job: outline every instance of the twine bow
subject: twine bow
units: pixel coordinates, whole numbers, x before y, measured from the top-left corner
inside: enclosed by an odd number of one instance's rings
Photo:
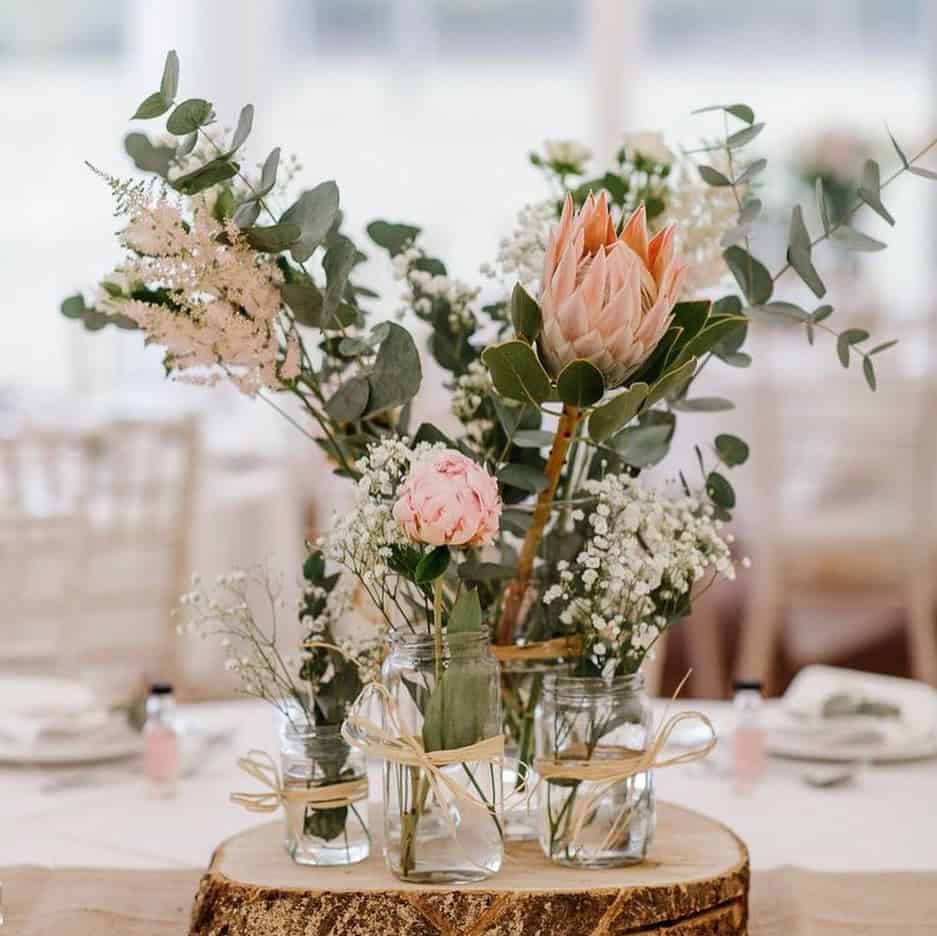
[[[273,813],[282,805],[296,804],[309,805],[322,810],[336,808],[366,799],[368,795],[368,782],[367,777],[331,784],[306,787],[288,787],[283,781],[282,776],[272,757],[263,750],[253,749],[244,757],[238,759],[238,767],[268,789],[264,792],[237,792],[230,794],[230,801],[252,812]]]
[[[520,645],[516,644],[493,644],[491,648],[492,653],[500,662],[513,661],[544,661],[578,655],[582,648],[582,638],[576,635],[566,637],[562,637]]]
[[[490,813],[493,805],[480,798],[445,773],[441,769],[452,764],[478,762],[501,763],[504,751],[504,737],[500,735],[487,738],[471,745],[450,749],[427,752],[420,737],[403,731],[399,708],[390,692],[381,684],[373,683],[366,686],[351,705],[342,728],[342,736],[350,745],[371,755],[397,764],[418,768],[423,771],[434,797],[443,806],[451,800],[458,800],[465,805],[480,808]],[[363,713],[372,697],[377,697],[383,707],[383,716],[388,729],[383,728]],[[455,824],[448,810],[443,809],[443,814],[454,835]]]

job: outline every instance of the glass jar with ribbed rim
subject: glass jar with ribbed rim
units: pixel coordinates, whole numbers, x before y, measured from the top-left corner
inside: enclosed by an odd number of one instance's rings
[[[333,866],[353,864],[367,858],[370,851],[370,838],[367,822],[367,763],[365,754],[353,748],[341,737],[341,725],[314,725],[295,719],[286,719],[282,725],[280,737],[280,757],[285,799],[286,827],[285,848],[297,864],[316,866]]]
[[[652,714],[641,673],[609,679],[553,674],[545,677],[543,694],[536,718],[536,762],[541,774],[538,790],[541,847],[548,857],[563,865],[594,868],[621,866],[643,861],[653,835],[656,818],[651,770],[643,769],[628,775],[640,763],[652,740]]]
[[[485,879],[500,870],[503,854],[501,707],[498,663],[490,651],[487,629],[444,636],[438,646],[430,634],[395,633],[382,669],[382,681],[390,696],[383,713],[383,731],[417,739],[424,750],[443,762],[450,757],[439,752],[468,748],[466,757],[437,765],[438,775],[418,764],[385,760],[383,792],[386,861],[390,870],[402,880],[420,883],[465,883]]]

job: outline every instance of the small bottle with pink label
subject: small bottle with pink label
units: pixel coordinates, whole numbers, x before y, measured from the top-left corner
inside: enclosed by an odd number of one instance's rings
[[[143,729],[144,745],[144,770],[151,795],[162,798],[175,796],[179,767],[179,755],[176,725],[176,705],[172,686],[167,683],[155,683],[151,687],[146,703],[146,718]]]
[[[763,720],[763,706],[762,685],[759,681],[738,680],[733,684],[734,696],[735,729],[732,741],[732,769],[735,788],[738,793],[750,793],[764,776],[767,767],[766,736]]]

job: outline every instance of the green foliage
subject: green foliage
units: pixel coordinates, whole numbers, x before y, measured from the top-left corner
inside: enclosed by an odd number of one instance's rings
[[[857,328],[849,328],[840,333],[837,340],[837,352],[840,362],[844,368],[848,368],[850,363],[851,351],[852,346],[867,340],[870,336],[868,330]]]
[[[244,144],[249,136],[253,126],[254,110],[253,105],[249,104],[243,107],[239,115],[238,122],[229,147],[229,155],[232,154]]]
[[[172,105],[172,101],[166,99],[161,92],[155,92],[147,97],[138,107],[132,116],[132,119],[152,119],[166,113]]]
[[[589,407],[601,400],[605,393],[606,387],[603,375],[591,362],[584,360],[575,360],[566,366],[559,375],[557,379],[557,392],[560,399],[568,405],[579,408]]]
[[[368,377],[370,392],[367,412],[369,416],[403,405],[413,398],[419,390],[422,378],[420,355],[408,330],[395,323],[383,323],[387,330],[386,336],[381,342],[374,365]]]
[[[537,493],[548,486],[548,480],[542,470],[536,467],[525,464],[512,463],[505,466],[498,472],[498,480],[505,484],[515,487],[530,493]]]
[[[682,392],[695,373],[697,364],[697,358],[691,358],[680,365],[673,368],[666,373],[651,387],[644,405],[647,409],[660,400],[677,395]]]
[[[736,500],[734,489],[727,479],[720,472],[713,471],[706,477],[706,488],[712,502],[717,506],[729,511],[735,506]]]
[[[868,159],[863,166],[861,181],[858,192],[861,199],[866,204],[891,226],[895,226],[895,219],[885,207],[881,201],[880,186],[880,169],[876,160]]]
[[[339,205],[339,191],[335,182],[330,180],[321,183],[310,190],[303,192],[294,204],[287,209],[280,218],[280,223],[290,223],[300,226],[300,235],[298,241],[291,247],[291,254],[296,262],[305,262],[323,241],[337,220]]]
[[[326,411],[331,418],[338,422],[352,422],[360,418],[367,408],[370,395],[370,385],[368,379],[362,376],[357,376],[351,378],[339,387],[326,404]]]
[[[168,132],[176,136],[184,136],[192,133],[212,121],[214,117],[214,112],[211,103],[203,99],[193,98],[187,100],[176,106],[167,121],[166,128]]]
[[[732,181],[720,171],[711,166],[705,165],[701,165],[698,167],[701,178],[709,185],[715,187],[727,187],[732,185]]]
[[[731,434],[722,434],[715,436],[714,445],[717,453],[724,464],[730,468],[744,464],[748,459],[750,452],[749,446],[740,438]]]
[[[284,251],[298,240],[301,234],[298,224],[281,222],[270,226],[256,226],[245,229],[245,236],[250,246],[259,251],[274,254]]]
[[[126,135],[124,139],[124,149],[137,168],[144,172],[157,174],[164,179],[168,178],[170,164],[176,152],[173,147],[164,145],[154,145],[145,134],[138,132],[133,132]]]
[[[446,630],[448,636],[459,634],[475,633],[480,631],[482,626],[482,611],[477,591],[472,588],[466,588],[461,594],[449,614]]]
[[[825,295],[826,289],[811,259],[812,245],[810,236],[803,219],[801,205],[795,205],[792,211],[789,235],[789,244],[787,254],[788,261],[804,282],[819,299]]]
[[[850,250],[858,252],[876,252],[884,249],[887,245],[883,242],[869,236],[846,224],[842,224],[832,230],[830,236],[833,240]]]
[[[548,376],[531,346],[523,340],[512,340],[487,347],[482,354],[482,360],[489,369],[495,388],[499,394],[507,398],[536,406],[550,399],[552,395],[552,387]]]
[[[750,305],[760,305],[766,303],[771,297],[773,290],[773,282],[770,274],[764,265],[741,247],[734,245],[724,251],[723,258],[742,290]]]
[[[392,223],[381,220],[376,220],[369,223],[366,229],[369,236],[377,245],[385,249],[394,257],[415,241],[421,229],[415,226],[401,223]]]
[[[650,389],[646,383],[639,382],[633,384],[594,410],[589,418],[588,429],[590,437],[597,442],[601,442],[619,431],[635,418],[648,396]]]
[[[187,174],[178,178],[171,183],[173,188],[182,194],[191,196],[231,178],[239,172],[239,165],[223,156],[220,156]]]
[[[87,331],[94,332],[99,331],[110,325],[123,330],[135,330],[139,328],[133,320],[123,315],[104,313],[92,306],[87,306],[81,294],[76,294],[67,298],[61,303],[60,310],[64,317],[81,322]]]
[[[516,335],[531,344],[536,340],[542,327],[542,314],[538,303],[529,294],[519,282],[514,287],[511,298],[510,309],[511,319]]]
[[[426,584],[434,581],[444,574],[449,565],[451,557],[448,545],[436,547],[421,557],[417,563],[413,573],[413,581],[417,584]]]

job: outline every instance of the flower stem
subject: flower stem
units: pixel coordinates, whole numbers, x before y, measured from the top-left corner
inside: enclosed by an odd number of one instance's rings
[[[435,686],[438,690],[442,673],[442,577],[440,576],[433,581],[434,607],[433,605],[434,621],[433,633],[434,637]]]
[[[518,617],[528,588],[534,562],[555,495],[572,438],[580,417],[579,408],[564,403],[545,470],[547,485],[539,494],[534,511],[531,524],[525,536],[518,563],[516,574],[509,585],[497,631],[497,643],[506,644],[513,642]]]

